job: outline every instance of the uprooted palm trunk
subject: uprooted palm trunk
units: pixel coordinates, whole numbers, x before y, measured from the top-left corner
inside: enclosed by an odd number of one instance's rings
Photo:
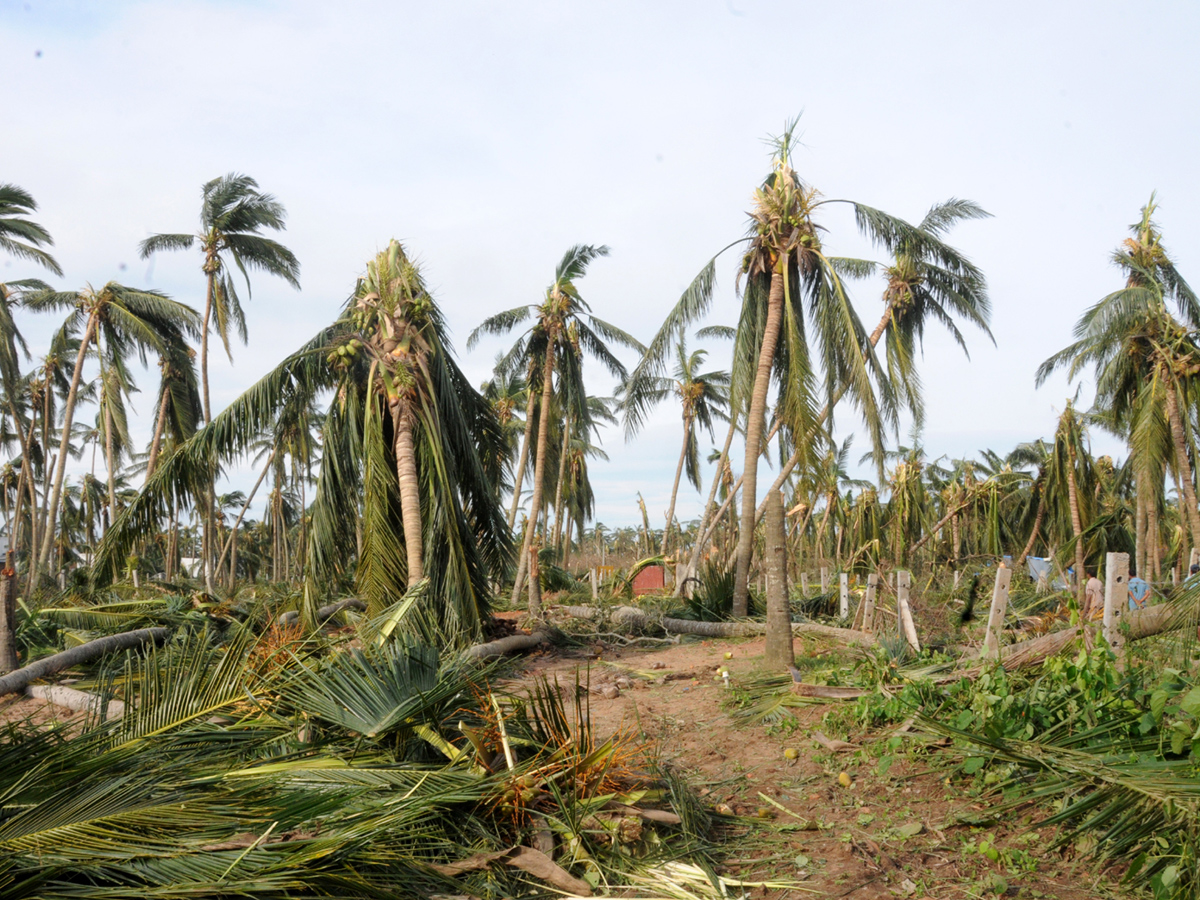
[[[533,649],[550,642],[550,634],[545,631],[537,631],[531,634],[517,634],[486,643],[473,646],[467,649],[464,655],[469,658],[484,660],[496,658],[523,650]]]
[[[634,607],[620,606],[609,613],[613,622],[630,630],[643,631],[659,627],[671,634],[687,634],[708,637],[737,637],[762,635],[766,633],[766,623],[750,621],[710,622],[665,617],[659,620]],[[875,636],[862,632],[811,623],[792,623],[792,635],[807,635],[826,638],[857,646],[869,647],[875,644]],[[556,609],[573,617],[594,620],[603,616],[606,610],[589,606],[563,606]]]
[[[1125,613],[1124,621],[1128,628],[1128,640],[1138,640],[1164,633],[1200,624],[1200,608],[1186,608],[1171,604],[1165,604]],[[1082,631],[1082,626],[1074,626],[1039,637],[1007,646],[1002,650],[1001,661],[1006,670],[1037,665],[1069,646]]]
[[[29,683],[75,666],[85,664],[110,653],[119,652],[141,646],[147,643],[166,640],[172,630],[166,627],[151,627],[99,638],[45,658],[0,677],[0,696],[23,690]]]

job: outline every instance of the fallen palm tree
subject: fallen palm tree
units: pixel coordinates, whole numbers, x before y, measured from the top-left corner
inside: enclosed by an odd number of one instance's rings
[[[68,669],[90,663],[107,655],[140,647],[147,643],[164,641],[171,633],[171,629],[166,627],[153,627],[105,636],[43,658],[0,677],[0,696],[24,690],[30,683]]]
[[[668,634],[691,635],[714,638],[757,636],[766,634],[766,623],[745,620],[716,622],[666,617],[655,617],[640,609],[628,606],[619,606],[611,610],[590,606],[562,606],[554,608],[571,617],[595,621],[608,615],[616,625],[632,630],[645,631],[659,627]],[[816,623],[792,623],[792,635],[806,635],[825,638],[856,646],[868,647],[875,644],[874,636],[865,632],[827,626]]]
[[[1200,606],[1189,603],[1168,603],[1126,613],[1124,619],[1128,640],[1135,641],[1200,625]],[[1068,647],[1084,631],[1084,626],[1075,625],[1025,641],[1020,641],[1002,648],[1000,656],[1001,663],[1007,670],[1037,665]],[[1088,627],[1099,628],[1097,623]]]

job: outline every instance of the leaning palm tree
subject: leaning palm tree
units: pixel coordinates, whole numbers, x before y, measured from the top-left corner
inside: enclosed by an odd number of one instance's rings
[[[202,269],[206,279],[206,295],[201,334],[200,368],[204,420],[207,425],[212,420],[208,372],[208,337],[212,323],[231,359],[229,336],[231,326],[236,328],[243,342],[247,339],[244,317],[232,268],[236,268],[244,277],[248,296],[251,290],[248,269],[257,269],[279,277],[298,289],[299,262],[288,248],[262,234],[264,229],[282,231],[285,227],[286,212],[282,204],[271,195],[259,191],[257,182],[248,176],[231,173],[209,181],[203,186],[200,229],[197,234],[157,234],[141,242],[138,248],[143,259],[161,250],[190,249],[198,243],[203,255]],[[208,588],[212,590],[213,522],[211,511],[203,517],[206,536],[204,563]],[[213,486],[209,484],[207,501],[210,507],[214,497]]]
[[[590,263],[609,252],[607,246],[575,245],[567,251],[557,266],[553,283],[548,287],[542,303],[514,308],[486,319],[470,336],[467,347],[471,347],[481,334],[502,334],[531,319],[533,323],[508,356],[528,360],[540,360],[540,405],[530,510],[513,590],[513,603],[519,599],[529,564],[529,557],[542,510],[550,421],[550,401],[553,396],[555,375],[572,369],[585,350],[603,363],[613,375],[623,379],[627,374],[624,365],[613,355],[606,342],[612,342],[642,351],[642,345],[625,332],[592,315],[591,308],[581,296],[576,282],[584,276]],[[532,616],[541,617],[540,587],[537,578],[529,578],[529,606]],[[586,396],[579,388],[573,392],[580,398]]]
[[[731,421],[725,410],[728,406],[730,377],[729,372],[718,370],[704,373],[700,372],[708,353],[701,349],[688,352],[685,336],[681,334],[676,348],[677,362],[672,379],[646,374],[639,380],[626,385],[622,402],[628,437],[637,432],[651,408],[671,397],[677,397],[682,407],[683,438],[669,502],[660,553],[665,556],[674,521],[674,514],[681,477],[685,471],[689,482],[699,491],[700,487],[700,469],[696,426],[707,428],[711,439],[715,440],[714,421]]]
[[[280,231],[285,229],[286,210],[272,195],[259,192],[257,181],[247,176],[230,172],[203,185],[199,233],[156,234],[138,244],[143,259],[159,251],[190,249],[198,243],[203,256],[202,270],[206,279],[206,294],[201,335],[200,367],[205,424],[212,420],[209,393],[208,364],[208,336],[213,322],[227,354],[231,354],[229,343],[230,327],[235,327],[244,344],[247,338],[243,312],[231,268],[236,268],[244,276],[248,297],[250,290],[248,269],[257,269],[279,277],[298,290],[299,261],[287,247],[261,234],[264,229]]]
[[[171,496],[177,486],[201,484],[216,467],[235,462],[318,398],[329,398],[321,429],[321,455],[315,495],[307,510],[303,610],[312,619],[322,598],[350,583],[376,614],[418,586],[414,573],[427,579],[430,613],[447,643],[477,640],[489,602],[489,582],[510,570],[511,549],[502,514],[482,460],[502,451],[504,434],[487,401],[472,388],[451,354],[440,309],[402,247],[394,242],[373,260],[338,319],[282,362],[174,452],[162,459],[140,495],[122,512],[102,542],[92,574],[100,582],[117,577],[131,548],[171,513]]]
[[[77,293],[43,292],[28,299],[27,304],[34,310],[67,309],[71,311],[64,329],[84,331],[79,344],[69,390],[64,404],[60,443],[53,483],[47,507],[47,519],[37,564],[40,569],[46,570],[54,547],[56,518],[62,497],[65,470],[72,432],[72,425],[86,358],[94,342],[101,340],[109,352],[121,354],[136,350],[144,363],[147,349],[162,353],[166,350],[164,334],[183,333],[198,337],[200,320],[195,311],[159,292],[135,289],[110,281],[99,289],[89,286]]]
[[[790,473],[842,397],[847,395],[861,412],[875,454],[882,454],[884,427],[896,424],[897,401],[891,382],[897,371],[886,371],[876,360],[873,346],[853,307],[842,279],[844,274],[859,276],[875,271],[875,263],[827,256],[822,245],[818,210],[830,203],[850,203],[860,230],[877,243],[923,258],[948,259],[948,250],[936,232],[943,220],[934,213],[926,230],[854,201],[826,199],[800,180],[790,165],[793,121],[775,142],[776,154],[772,171],[756,195],[749,235],[729,246],[748,244],[741,269],[743,303],[733,370],[732,394],[734,413],[746,421],[747,461],[741,482],[744,526],[739,543],[734,611],[744,614],[753,544],[758,458],[764,448],[766,398],[773,379],[780,385],[771,435],[782,430],[796,450],[786,468]],[[715,279],[715,256],[693,281],[664,322],[633,378],[646,371],[661,374],[678,329],[704,315],[711,304]],[[706,544],[704,526],[696,549]],[[902,384],[898,399],[903,402],[907,392]]]
[[[31,440],[34,411],[29,409],[30,428],[21,428],[26,417],[19,410],[20,357],[23,352],[28,357],[28,349],[15,321],[13,311],[31,293],[48,290],[48,286],[36,278],[0,282],[0,388],[4,394],[3,406],[6,412],[12,416],[25,464],[22,468],[23,485],[32,497],[34,483],[31,467],[34,457]],[[53,246],[53,240],[46,228],[26,217],[37,211],[37,204],[31,194],[16,185],[5,183],[0,185],[0,252],[21,259],[33,262],[61,276],[63,272],[57,261],[43,247]],[[16,536],[10,532],[10,547],[17,548]],[[33,515],[36,504],[31,500],[30,509]]]
[[[1071,378],[1090,365],[1096,372],[1097,406],[1118,432],[1129,440],[1140,495],[1139,522],[1145,514],[1145,503],[1151,495],[1160,493],[1165,467],[1173,469],[1181,490],[1182,509],[1193,547],[1200,546],[1200,516],[1190,457],[1194,440],[1185,411],[1200,384],[1200,349],[1194,337],[1200,326],[1200,301],[1178,271],[1164,246],[1152,217],[1156,207],[1153,195],[1130,230],[1134,234],[1113,253],[1113,260],[1127,277],[1125,287],[1103,298],[1082,315],[1075,328],[1076,341],[1044,362],[1037,371],[1037,384],[1043,383],[1057,368],[1067,368]],[[1145,554],[1138,549],[1139,562]]]

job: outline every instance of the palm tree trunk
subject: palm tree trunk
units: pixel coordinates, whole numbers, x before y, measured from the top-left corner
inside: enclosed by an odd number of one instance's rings
[[[508,529],[510,533],[515,524],[517,511],[519,507],[524,475],[528,462],[528,458],[535,406],[537,395],[529,385],[525,424],[518,464],[514,477],[513,495],[507,520]]]
[[[808,435],[804,441],[798,441],[792,455],[784,465],[768,490],[768,494],[773,491],[779,490],[798,463],[802,452],[806,448],[808,441]],[[889,301],[882,317],[869,338],[869,343],[872,350],[876,347],[893,315],[893,302]],[[838,389],[831,401],[826,404],[812,427],[816,429],[822,425],[847,389],[843,387]],[[760,505],[756,512],[756,522],[760,520],[765,510],[765,499],[764,505]]]
[[[276,450],[272,450],[262,471],[239,513],[234,523],[229,537],[225,543],[217,566],[219,570],[232,546],[234,554],[236,554],[236,539],[240,525],[254,498],[257,491],[265,479],[272,465]]]
[[[956,569],[959,556],[959,552],[961,537],[960,524],[958,514],[954,514],[951,519],[952,550],[951,557],[952,564]]]
[[[13,423],[19,437],[22,453],[22,466],[18,478],[14,504],[14,516],[9,525],[8,531],[11,549],[15,552],[21,548],[21,510],[27,483],[33,483],[31,447],[35,416],[31,413],[30,424],[28,432],[22,427],[20,418],[14,401],[10,397],[9,406],[13,419]],[[30,490],[29,495],[31,503],[31,526],[36,515],[36,494]],[[36,549],[36,537],[31,534],[30,546]]]
[[[665,557],[668,549],[668,540],[674,520],[674,514],[681,477],[685,463],[690,442],[691,428],[691,417],[685,413],[683,442],[674,479],[669,505],[666,515],[666,525],[660,550],[660,554]]]
[[[1015,565],[1018,570],[1023,566],[1027,557],[1032,553],[1038,536],[1042,527],[1046,510],[1044,489],[1039,491],[1039,496],[1038,505],[1035,516],[1035,521],[1028,541]]]
[[[564,569],[568,568],[569,564],[572,546],[573,513],[568,509],[566,516],[566,526],[562,551],[562,565]]]
[[[209,594],[213,594],[215,590],[214,580],[215,544],[218,539],[215,528],[214,514],[215,504],[215,475],[210,474],[207,491],[204,496],[206,507],[204,511],[204,539],[202,547],[204,575],[206,590]]]
[[[169,537],[167,543],[167,556],[165,562],[165,572],[166,578],[169,582],[174,579],[176,562],[178,555],[178,507],[173,493],[172,493]]]
[[[539,417],[534,476],[528,526],[525,533],[512,600],[514,605],[519,599],[525,574],[530,568],[530,552],[533,545],[537,523],[541,508],[550,416],[549,409],[553,386],[555,337],[551,336],[547,343],[542,375],[541,410]],[[529,579],[529,612],[536,620],[542,616],[540,584],[535,576]]]
[[[704,506],[695,544],[694,544],[688,570],[689,574],[697,572],[700,558],[719,517],[710,514],[720,485],[736,429],[736,416],[731,416],[729,430],[710,485],[710,492]],[[674,593],[678,598],[682,589],[682,582],[677,581]]]
[[[1186,501],[1186,513],[1192,541],[1191,547],[1200,547],[1200,511],[1197,507],[1197,497],[1193,480],[1191,467],[1188,458],[1185,433],[1179,405],[1179,399],[1176,386],[1168,383],[1166,391],[1166,402],[1168,417],[1170,423],[1175,452],[1177,469]]]
[[[146,474],[147,482],[154,471],[160,451],[162,439],[165,428],[165,421],[170,398],[168,390],[164,388],[163,395],[159,410],[154,434],[150,450]]]
[[[743,473],[741,529],[739,533],[732,613],[736,617],[746,617],[748,608],[749,576],[753,552],[753,539],[757,501],[757,468],[762,449],[762,438],[770,379],[781,327],[788,256],[780,257],[772,274],[762,341],[746,425],[745,459]]]
[[[1162,545],[1157,502],[1147,506],[1147,528],[1149,557],[1147,561],[1149,580],[1158,582],[1161,578],[1161,549]]]
[[[1146,476],[1139,466],[1135,475],[1135,573],[1143,578],[1148,571],[1146,564],[1146,511],[1147,505]]]
[[[58,507],[61,502],[66,463],[70,444],[71,430],[79,386],[81,380],[87,349],[95,335],[97,326],[97,315],[93,312],[89,317],[87,326],[79,348],[71,383],[65,403],[60,443],[52,491],[47,506],[47,522],[37,568],[44,569],[49,565],[52,551],[54,547],[54,536]]]
[[[833,508],[834,501],[832,493],[827,493],[826,498],[826,506],[821,520],[818,526],[816,535],[814,539],[815,547],[819,554],[819,558],[823,560],[827,558],[827,552],[828,546],[824,538],[826,530]]]
[[[206,283],[206,300],[202,326],[201,349],[201,376],[203,395],[203,409],[205,424],[211,424],[211,417],[209,393],[208,362],[208,346],[209,328],[214,300],[216,272],[215,267],[217,263],[214,252],[210,252],[206,258],[205,269],[207,274]]]
[[[201,363],[203,411],[206,426],[211,423],[211,414],[208,369],[208,349],[209,327],[214,299],[217,259],[213,250],[208,252],[204,268],[206,272],[206,301],[202,327],[201,350]],[[208,489],[204,494],[204,500],[208,508],[201,519],[204,532],[202,544],[202,563],[207,592],[213,593],[213,555],[214,543],[212,507],[215,501],[215,472],[209,479]]]
[[[1067,472],[1068,490],[1068,496],[1075,547],[1075,563],[1077,586],[1077,601],[1082,611],[1085,598],[1087,576],[1085,568],[1085,555],[1082,537],[1083,532],[1075,471],[1075,454],[1072,447],[1069,451],[1069,463]]]
[[[402,399],[395,419],[395,454],[408,569],[407,580],[409,588],[423,579],[423,535],[418,473],[413,439],[414,421],[411,406],[407,399]]]
[[[555,507],[555,517],[554,544],[556,553],[561,553],[561,540],[563,520],[563,507],[564,485],[569,447],[571,424],[569,416],[564,423],[556,488]]]
[[[116,515],[115,502],[115,454],[112,430],[113,426],[111,409],[106,398],[104,419],[105,431],[105,444],[106,456],[109,519],[109,527],[115,520]]]

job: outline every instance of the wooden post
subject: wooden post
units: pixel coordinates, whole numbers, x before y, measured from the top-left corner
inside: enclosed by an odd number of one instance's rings
[[[800,574],[801,592],[802,596],[807,597],[808,595],[808,576],[807,572],[803,572]]]
[[[848,573],[842,572],[839,577],[839,611],[841,619],[846,619],[849,614],[849,596]]]
[[[1129,557],[1128,553],[1108,553],[1106,557],[1105,601],[1103,617],[1103,630],[1105,638],[1113,652],[1119,657],[1123,656],[1125,639],[1120,629],[1128,603]]]
[[[773,491],[766,497],[765,522],[765,560],[768,573],[766,577],[767,588],[766,599],[767,614],[764,662],[768,671],[782,671],[795,664],[790,610],[786,587],[786,560],[784,526],[784,510],[782,496],[779,491]]]
[[[902,633],[913,651],[919,653],[920,647],[915,625],[909,604],[909,595],[911,584],[911,574],[906,570],[900,570],[897,574],[897,607]]]
[[[864,601],[864,608],[862,630],[869,633],[874,631],[874,620],[875,606],[879,577],[877,573],[869,573],[867,581],[867,586]]]
[[[986,629],[982,654],[986,658],[998,658],[1000,651],[1000,640],[1007,611],[1012,570],[1001,564],[997,571],[991,606]]]
[[[820,571],[821,593],[824,594],[828,593],[829,589],[829,566],[821,566]]]

